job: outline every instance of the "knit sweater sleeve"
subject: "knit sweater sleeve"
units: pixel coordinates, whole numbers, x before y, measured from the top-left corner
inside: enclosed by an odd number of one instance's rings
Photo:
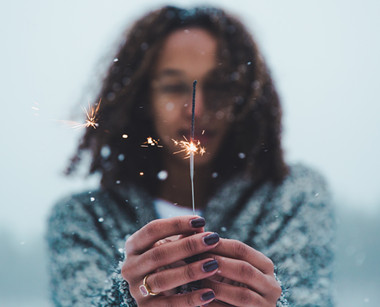
[[[279,202],[273,205],[271,212],[265,222],[266,228],[272,230],[271,235],[265,238],[267,249],[263,251],[274,261],[278,268],[277,275],[287,289],[286,296],[291,306],[333,306],[332,285],[333,257],[333,245],[335,229],[334,216],[330,201],[330,195],[324,180],[319,174],[313,171],[300,168],[297,175],[286,182],[279,193]]]
[[[48,222],[47,239],[48,243],[51,298],[55,306],[137,306],[129,291],[127,282],[122,279],[120,272],[120,262],[123,257],[123,251],[122,240],[117,240],[112,237],[112,229],[117,226],[107,222],[107,212],[97,212],[94,208],[95,204],[82,202],[79,197],[69,197],[58,203],[53,209]]]

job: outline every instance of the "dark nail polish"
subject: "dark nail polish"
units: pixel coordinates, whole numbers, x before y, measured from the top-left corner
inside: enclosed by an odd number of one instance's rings
[[[204,237],[203,239],[206,245],[212,245],[218,242],[219,240],[219,235],[216,233],[214,233]]]
[[[213,298],[215,298],[215,296],[214,292],[210,291],[209,292],[203,293],[201,297],[201,298],[203,301],[207,301]]]
[[[210,272],[218,268],[218,264],[216,260],[211,260],[213,261],[209,261],[205,263],[204,263],[202,267],[204,272]]]
[[[191,226],[194,228],[199,228],[205,226],[205,219],[201,217],[199,218],[198,218],[191,220]]]

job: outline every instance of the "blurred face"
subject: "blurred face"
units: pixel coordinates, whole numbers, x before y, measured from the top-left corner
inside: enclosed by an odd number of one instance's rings
[[[200,141],[202,146],[206,147],[206,152],[203,156],[197,155],[194,162],[199,165],[208,163],[215,157],[231,121],[232,104],[219,104],[218,93],[225,91],[225,84],[213,84],[211,76],[215,71],[217,64],[217,40],[208,32],[200,28],[179,29],[168,36],[159,55],[153,82],[152,83],[152,102],[154,123],[161,142],[171,154],[181,149],[173,143],[173,139],[182,141],[185,136],[190,142],[190,136],[192,112],[192,89],[193,81],[197,80],[195,104],[195,128],[194,139]],[[184,155],[178,154],[177,157],[188,163],[188,161],[183,159]],[[214,91],[216,95],[209,95]]]

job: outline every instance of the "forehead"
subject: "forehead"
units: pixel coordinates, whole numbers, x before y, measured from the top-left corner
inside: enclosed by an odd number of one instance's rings
[[[172,73],[176,71],[179,73],[187,74],[192,77],[200,77],[216,66],[217,50],[217,40],[208,32],[200,28],[177,29],[167,37],[159,54],[156,69],[156,73],[159,74],[165,73],[165,71],[170,71]]]

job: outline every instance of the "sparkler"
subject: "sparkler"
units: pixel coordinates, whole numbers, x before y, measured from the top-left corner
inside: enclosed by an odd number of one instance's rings
[[[184,140],[178,141],[173,139],[174,144],[179,146],[183,149],[173,153],[176,154],[183,152],[185,153],[185,159],[188,158],[190,159],[190,177],[191,181],[192,201],[192,205],[193,213],[195,216],[195,211],[194,188],[194,155],[199,154],[203,155],[205,152],[205,148],[200,146],[200,141],[194,141],[194,133],[195,111],[195,102],[196,86],[197,82],[195,79],[193,83],[192,107],[192,116],[190,136],[190,143],[184,135]]]
[[[191,131],[191,135],[190,142],[192,146],[191,145],[190,158],[190,173],[191,183],[192,197],[192,201],[193,215],[195,215],[195,210],[194,191],[194,183],[193,179],[194,175],[194,147],[196,148],[193,143],[194,137],[194,129],[195,115],[194,117],[195,111],[195,100],[196,86],[197,82],[198,81],[194,80],[193,85],[192,108],[192,114]]]

